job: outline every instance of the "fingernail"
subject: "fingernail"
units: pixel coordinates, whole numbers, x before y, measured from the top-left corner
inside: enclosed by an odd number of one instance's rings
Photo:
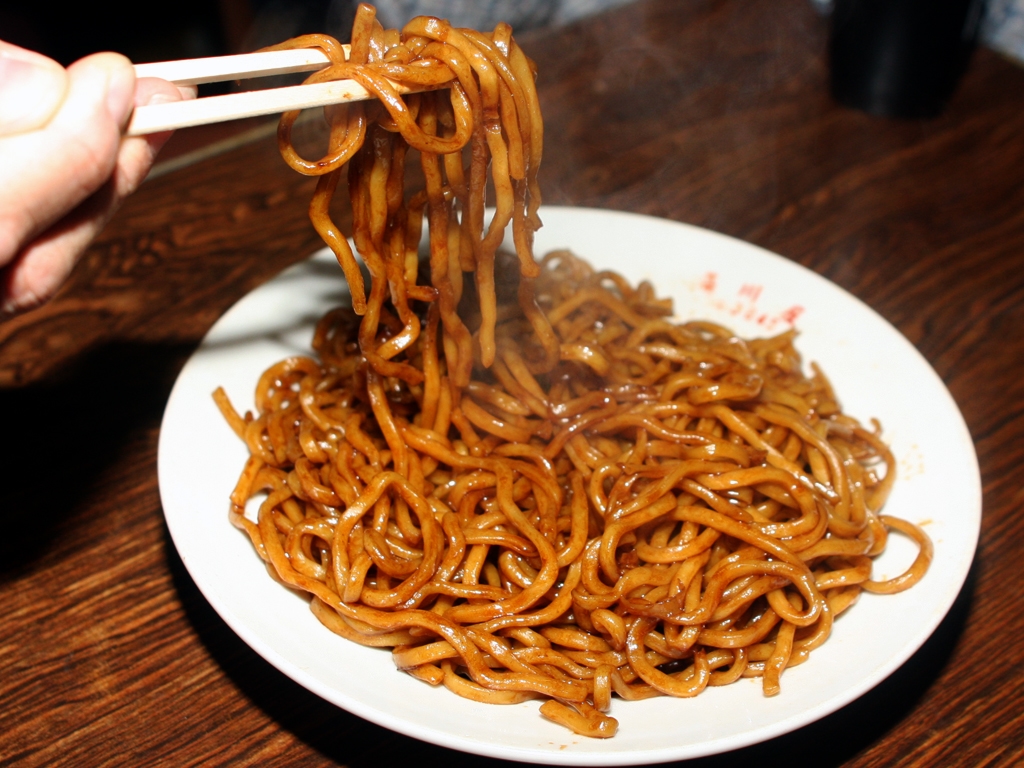
[[[40,55],[6,44],[0,51],[0,135],[17,134],[37,129],[46,125],[62,103],[67,89],[67,76],[65,70],[56,63]]]
[[[120,127],[126,124],[133,107],[135,84],[135,77],[133,68],[129,61],[124,58],[124,65],[111,66],[107,90],[107,109],[111,117]]]

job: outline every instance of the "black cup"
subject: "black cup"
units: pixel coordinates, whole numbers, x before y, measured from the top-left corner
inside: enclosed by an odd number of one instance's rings
[[[939,114],[952,94],[970,56],[984,4],[983,0],[835,0],[830,44],[831,89],[834,97],[845,105],[883,116],[913,118],[931,117]]]

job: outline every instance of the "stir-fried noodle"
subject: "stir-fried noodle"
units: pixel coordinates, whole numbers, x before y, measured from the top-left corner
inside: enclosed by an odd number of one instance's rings
[[[329,155],[313,162],[300,158],[289,142],[294,113],[282,118],[282,154],[294,168],[320,177],[311,209],[312,222],[338,257],[351,289],[353,307],[334,310],[320,321],[312,344],[319,358],[291,357],[266,370],[256,386],[256,414],[238,415],[220,389],[216,401],[251,453],[231,498],[231,522],[247,532],[275,578],[310,595],[312,610],[326,627],[354,642],[391,649],[398,668],[477,701],[507,704],[540,697],[542,714],[585,736],[613,736],[612,697],[695,696],[705,688],[759,675],[766,695],[778,693],[783,670],[804,662],[862,590],[891,594],[916,584],[929,566],[932,545],[919,527],[880,512],[895,478],[894,459],[878,433],[842,413],[828,380],[819,370],[805,377],[791,334],[745,342],[713,323],[672,323],[671,303],[611,272],[597,272],[567,251],[533,261],[542,130],[532,67],[503,24],[488,36],[421,16],[399,31],[381,29],[368,5],[356,17],[350,56],[331,38],[310,35],[284,45],[322,48],[335,63],[309,79],[357,79],[379,100],[332,109]],[[872,559],[884,549],[890,528],[914,538],[921,550],[908,572],[887,581],[872,580]],[[347,242],[330,218],[329,203],[346,164],[354,221],[353,240],[370,273],[369,292]],[[403,188],[407,149],[417,149],[427,187],[409,196]],[[422,219],[429,223],[429,281],[419,282]],[[516,255],[497,252],[508,224],[512,224]],[[400,98],[388,80],[431,90]],[[497,213],[485,226],[484,205],[489,180]],[[244,515],[247,501],[263,494],[255,523]]]

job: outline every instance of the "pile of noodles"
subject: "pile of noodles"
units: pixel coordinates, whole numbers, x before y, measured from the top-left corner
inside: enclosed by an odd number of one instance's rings
[[[745,342],[713,323],[672,323],[670,302],[562,251],[533,261],[541,130],[532,66],[501,24],[489,36],[420,17],[400,32],[382,30],[366,5],[356,19],[349,59],[330,37],[302,37],[285,45],[321,47],[336,63],[310,79],[354,78],[379,100],[333,110],[329,154],[311,163],[290,149],[291,114],[280,125],[284,156],[295,168],[320,177],[310,216],[338,257],[351,287],[353,307],[334,310],[321,320],[312,343],[319,358],[291,357],[268,369],[258,381],[255,414],[238,415],[220,389],[214,397],[251,454],[231,498],[231,522],[246,531],[275,578],[310,595],[313,612],[327,628],[355,642],[390,649],[400,670],[474,700],[499,704],[542,698],[541,713],[583,735],[612,736],[611,698],[693,697],[705,688],[759,675],[766,695],[778,693],[782,671],[805,661],[862,591],[889,593],[909,588],[924,575],[932,546],[917,526],[879,513],[895,478],[893,456],[877,434],[843,413],[825,376],[805,376],[791,334]],[[890,528],[916,539],[921,552],[907,573],[887,581],[871,580],[872,558],[882,552]],[[329,201],[346,166],[354,219],[353,239],[371,275],[368,295],[354,255],[330,218]],[[427,188],[413,195],[403,189],[408,148],[417,149]],[[421,281],[418,249],[424,216],[429,224],[429,279]],[[496,250],[510,221],[517,254],[505,257]],[[487,227],[483,211],[489,180],[497,214]],[[255,522],[244,515],[248,500],[263,496]],[[432,90],[400,97],[391,82]]]

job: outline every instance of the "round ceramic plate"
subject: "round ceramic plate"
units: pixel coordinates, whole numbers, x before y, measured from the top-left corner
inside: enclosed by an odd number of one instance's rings
[[[271,580],[247,537],[228,523],[228,497],[248,453],[214,407],[211,391],[222,385],[240,411],[252,408],[254,386],[262,370],[285,356],[308,352],[314,321],[347,297],[341,272],[331,254],[319,253],[249,294],[222,317],[182,371],[166,408],[159,444],[159,484],[169,530],[187,570],[210,603],[239,636],[274,666],[313,692],[367,720],[435,744],[497,758],[564,765],[622,765],[677,760],[732,750],[797,729],[842,707],[880,682],[913,654],[936,628],[959,592],[972,560],[980,524],[980,479],[972,442],[956,405],[935,372],[908,341],[867,306],[819,276],[787,260],[746,243],[691,226],[648,217],[591,209],[547,208],[536,241],[537,254],[566,246],[598,267],[614,269],[633,281],[650,280],[660,295],[673,297],[678,319],[705,318],[728,325],[745,337],[772,335],[796,326],[804,362],[817,361],[831,379],[846,412],[864,421],[877,416],[898,460],[898,480],[885,511],[923,525],[935,543],[935,561],[921,584],[895,596],[866,595],[837,621],[832,638],[805,663],[784,673],[781,695],[763,697],[760,680],[744,679],[728,687],[708,689],[696,699],[613,700],[611,713],[619,722],[618,735],[606,741],[580,737],[542,718],[536,701],[505,707],[475,703],[396,671],[388,651],[361,647],[333,635],[311,614],[306,600]],[[912,561],[916,548],[897,534],[875,566],[876,579],[896,575]]]

